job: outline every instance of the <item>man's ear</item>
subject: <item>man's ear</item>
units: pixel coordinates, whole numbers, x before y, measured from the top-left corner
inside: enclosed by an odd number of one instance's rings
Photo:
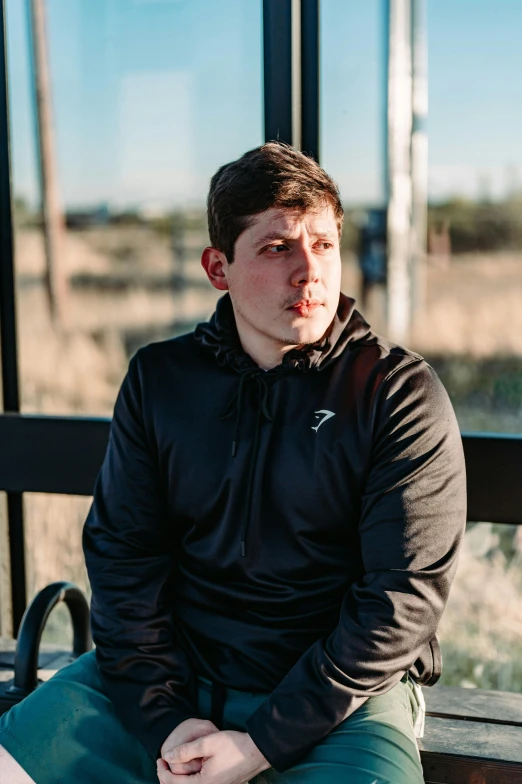
[[[201,259],[201,263],[211,283],[216,289],[223,290],[228,290],[228,282],[226,276],[226,272],[228,264],[226,257],[222,252],[212,247],[206,247],[203,251]]]

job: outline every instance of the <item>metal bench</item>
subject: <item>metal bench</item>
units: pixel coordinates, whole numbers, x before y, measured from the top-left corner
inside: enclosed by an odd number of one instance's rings
[[[426,732],[421,744],[421,757],[427,784],[513,784],[522,782],[522,695],[495,691],[437,686],[424,690],[427,706]],[[15,495],[25,492],[39,492],[90,495],[106,449],[110,420],[104,419],[28,416],[5,414],[0,416],[0,444],[10,447],[0,451],[0,489]],[[467,471],[468,495],[468,520],[522,525],[522,436],[478,434],[463,434]],[[39,652],[39,677],[45,677],[54,669],[69,661],[91,643],[85,630],[86,616],[73,586],[66,584],[53,584],[35,609],[33,621],[25,629],[22,623],[18,644],[20,661],[17,685],[26,690],[36,686],[36,651],[49,604],[71,595],[70,609],[75,605],[77,632],[72,653],[48,648]],[[5,683],[2,696],[2,671],[13,679],[15,642],[9,640],[0,651],[0,712],[7,709],[21,693],[5,696]],[[17,549],[23,539],[23,531],[11,530],[11,563],[24,561]],[[13,593],[16,589],[19,576],[13,575]],[[9,522],[12,530],[17,524],[16,519]]]

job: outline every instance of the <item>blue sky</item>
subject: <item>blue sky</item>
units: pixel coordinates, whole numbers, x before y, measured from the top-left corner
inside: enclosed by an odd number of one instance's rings
[[[143,205],[152,209],[203,203],[210,177],[218,166],[263,141],[261,0],[47,0],[49,40],[60,191],[67,206],[107,203],[114,206]],[[507,190],[522,186],[522,52],[522,2],[518,0],[428,0],[430,197],[437,200],[453,194],[502,196]],[[321,0],[321,116],[322,164],[339,182],[345,203],[377,202],[382,198],[383,140],[383,0]],[[14,192],[36,202],[38,190],[28,47],[27,0],[7,0]]]

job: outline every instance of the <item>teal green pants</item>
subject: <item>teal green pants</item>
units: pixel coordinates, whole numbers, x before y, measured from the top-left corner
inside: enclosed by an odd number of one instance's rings
[[[139,742],[123,727],[102,687],[94,652],[81,656],[0,718],[0,742],[34,780],[38,784],[157,784],[156,765]],[[283,773],[268,769],[251,781],[256,784],[398,784],[421,784],[423,780],[412,724],[414,697],[406,682],[401,682],[386,694],[371,698],[352,715],[338,726],[295,766]],[[222,729],[244,730],[246,720],[267,696],[263,694],[248,693],[227,689]],[[211,685],[201,679],[198,694],[200,718],[210,718]]]

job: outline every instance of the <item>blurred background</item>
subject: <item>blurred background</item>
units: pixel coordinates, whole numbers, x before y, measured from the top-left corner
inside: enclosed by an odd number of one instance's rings
[[[217,296],[199,266],[200,251],[207,243],[205,201],[210,178],[218,167],[264,141],[263,88],[263,10],[261,0],[6,0],[18,327],[22,413],[110,416],[129,359],[139,346],[188,331],[212,313]],[[342,251],[345,293],[355,297],[371,325],[423,354],[438,372],[450,394],[462,431],[522,432],[522,60],[522,4],[517,0],[431,0],[406,4],[415,12],[413,22],[400,18],[400,5],[378,0],[321,0],[319,54],[319,158],[339,184],[346,212]],[[469,526],[456,583],[441,627],[446,683],[512,690],[522,689],[522,539],[512,528],[484,523]],[[90,502],[87,498],[25,494],[29,596],[50,581],[68,578],[88,590],[80,544],[81,530]],[[54,642],[67,634],[66,610],[57,609],[47,635]],[[8,582],[4,563],[1,619],[6,630]],[[405,237],[401,216],[408,213],[414,230]],[[5,553],[5,511],[2,504],[0,533]],[[410,101],[405,126],[401,101]],[[386,269],[386,226],[390,266]]]

